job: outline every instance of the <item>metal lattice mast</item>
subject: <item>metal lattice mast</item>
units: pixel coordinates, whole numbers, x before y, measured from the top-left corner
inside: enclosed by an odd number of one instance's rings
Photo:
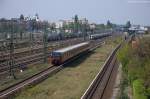
[[[43,38],[44,50],[44,63],[48,62],[47,61],[47,53],[48,55],[47,50],[47,35],[48,37],[47,32],[47,23],[45,23],[44,26],[44,31]]]
[[[30,34],[30,45],[32,51],[33,43],[33,31],[31,31]]]
[[[35,22],[32,20],[30,22],[31,26],[30,37],[30,43],[31,53],[32,55],[33,43],[33,33],[35,29],[35,25],[34,27]]]
[[[11,28],[10,37],[8,37],[10,41],[9,45],[10,49],[9,48],[10,52],[10,57],[9,55],[10,59],[9,61],[10,71],[10,76],[14,76],[13,77],[15,80],[16,78],[14,71],[14,24],[15,26],[14,22],[11,22]]]

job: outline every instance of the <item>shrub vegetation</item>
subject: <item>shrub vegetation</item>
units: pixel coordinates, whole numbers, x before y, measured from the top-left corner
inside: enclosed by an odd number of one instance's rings
[[[125,77],[126,78],[127,78],[129,85],[131,85],[133,89],[133,97],[136,99],[150,99],[150,38],[146,37],[139,40],[139,43],[137,48],[132,48],[132,44],[125,44],[121,50],[119,51],[118,56],[118,57],[122,64],[122,69],[124,73]],[[141,98],[136,98],[139,97]]]

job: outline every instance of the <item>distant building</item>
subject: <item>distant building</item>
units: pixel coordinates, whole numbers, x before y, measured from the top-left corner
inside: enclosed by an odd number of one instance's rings
[[[150,32],[150,26],[148,26],[146,27],[148,32]]]
[[[55,22],[56,25],[56,30],[58,30],[64,26],[71,25],[71,27],[72,27],[73,24],[75,23],[75,20],[73,18],[69,20],[60,20],[58,22]],[[85,18],[78,19],[78,22],[79,24],[88,24],[88,20]],[[65,28],[64,32],[71,33],[74,31],[74,25],[73,28],[70,28],[70,27],[69,28]],[[93,25],[94,25],[94,24]],[[93,26],[94,27],[94,26]],[[78,32],[79,32],[79,31]]]
[[[11,18],[11,21],[20,22],[20,18]]]
[[[96,24],[94,23],[90,24],[89,23],[90,29],[95,29],[96,28]]]
[[[144,34],[148,29],[149,28],[142,26],[138,25],[134,25],[130,27],[129,30],[130,31],[134,31],[136,33],[140,34]]]
[[[65,22],[61,20],[55,23],[56,25],[56,29],[62,28],[64,23],[62,22]]]
[[[74,19],[70,19],[72,20],[61,20],[57,23],[61,23],[62,25],[62,23],[68,25],[72,23],[74,23]],[[82,18],[78,20],[79,23],[84,24],[88,24],[88,20],[86,18]]]
[[[68,25],[75,22],[73,21],[75,20],[60,20],[60,22],[62,22],[64,24]]]
[[[88,24],[88,20],[85,18],[81,18],[80,20],[79,18],[79,23],[84,24]]]

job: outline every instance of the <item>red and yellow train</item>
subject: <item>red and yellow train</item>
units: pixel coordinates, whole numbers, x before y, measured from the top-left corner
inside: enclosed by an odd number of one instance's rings
[[[79,54],[88,50],[89,50],[90,46],[90,43],[88,42],[85,42],[71,46],[67,47],[68,48],[63,48],[52,52],[51,57],[51,63],[54,65],[59,65],[63,63],[73,57]]]

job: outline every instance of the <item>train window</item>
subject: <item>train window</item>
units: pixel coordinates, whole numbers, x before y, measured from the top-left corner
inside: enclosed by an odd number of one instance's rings
[[[66,58],[68,56],[66,51],[65,56]]]
[[[67,53],[65,53],[65,58],[67,55]]]
[[[56,57],[60,56],[60,53],[54,52],[52,53],[52,57]]]

